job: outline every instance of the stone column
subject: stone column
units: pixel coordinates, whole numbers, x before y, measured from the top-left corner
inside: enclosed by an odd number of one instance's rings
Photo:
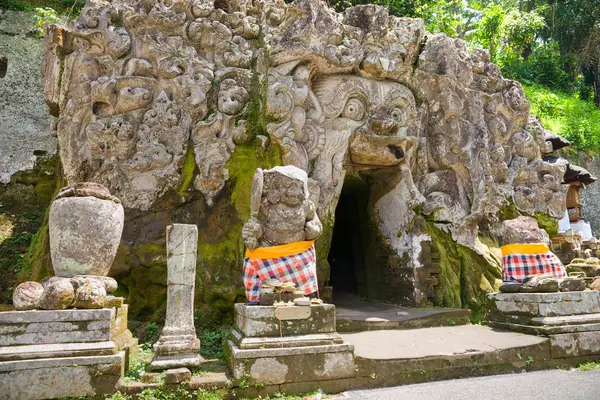
[[[200,342],[196,335],[193,316],[194,308],[194,290],[196,266],[196,255],[198,235],[197,225],[181,224],[174,224],[167,227],[166,237],[167,245],[168,286],[167,297],[167,307],[165,324],[158,341],[154,346],[156,354],[151,363],[151,368],[156,370],[183,367],[198,367],[203,360],[199,353]]]

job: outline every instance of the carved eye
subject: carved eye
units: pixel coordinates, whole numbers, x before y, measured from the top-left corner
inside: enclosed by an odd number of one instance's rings
[[[356,98],[352,98],[347,101],[344,110],[342,114],[342,117],[351,119],[357,121],[363,119],[365,112],[365,107],[362,101]]]
[[[406,116],[405,114],[405,110],[402,109],[397,107],[395,107],[391,110],[390,114],[391,118],[399,122],[404,122]]]

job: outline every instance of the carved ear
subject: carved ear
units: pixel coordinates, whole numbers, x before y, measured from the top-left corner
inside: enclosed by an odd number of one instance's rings
[[[259,213],[262,195],[264,178],[262,169],[258,168],[255,172],[253,177],[253,181],[251,195],[251,200],[250,207],[251,217],[257,217]]]

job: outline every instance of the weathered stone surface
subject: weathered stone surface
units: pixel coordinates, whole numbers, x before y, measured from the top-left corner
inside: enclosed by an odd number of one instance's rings
[[[522,284],[517,282],[503,282],[503,283],[499,288],[500,292],[505,293],[517,293],[521,290]]]
[[[550,336],[551,350],[552,357],[557,358],[563,358],[583,356],[600,354],[600,331],[593,331],[591,332],[587,332],[569,333]]]
[[[573,277],[566,277],[559,281],[559,288],[561,292],[574,291],[582,291],[586,289],[586,284],[585,279],[581,278]]]
[[[244,304],[235,304],[235,322],[236,326],[245,337],[276,337],[280,336],[280,332],[285,336],[335,332],[335,306],[330,304],[314,305],[310,307],[311,315],[309,318],[305,319],[285,321],[280,322],[275,315],[276,308],[271,306],[248,306]]]
[[[123,374],[124,351],[115,355],[105,356],[71,357],[18,361],[12,361],[0,362],[0,398],[10,400],[28,400],[99,395],[114,392],[115,386]]]
[[[595,313],[600,312],[600,293],[595,291],[582,291],[580,292],[538,293],[493,293],[488,295],[489,304],[492,314],[496,313],[505,314],[522,314],[536,317],[564,316]]]
[[[38,155],[54,155],[57,151],[57,139],[51,135],[52,118],[49,114],[43,98],[41,68],[44,50],[43,40],[30,32],[36,27],[33,19],[34,13],[4,10],[0,10],[0,54],[6,61],[6,71],[0,79],[0,150],[0,183],[8,183],[15,172],[33,169]]]
[[[512,220],[507,220],[502,223],[502,245],[525,243],[542,243],[546,244],[549,243],[549,237],[545,230],[539,228],[537,221],[531,217],[521,216]]]
[[[65,195],[58,198],[53,202],[50,209],[49,224],[50,246],[53,267],[56,276],[72,277],[76,275],[93,275],[106,276],[115,257],[123,229],[124,219],[124,212],[123,207],[116,198],[110,197],[106,189],[96,184],[80,183],[61,190]],[[72,193],[68,197],[65,193]]]
[[[122,297],[108,296],[105,297],[105,301],[104,303],[106,308],[114,307],[119,308],[123,306],[124,304],[124,298]]]
[[[224,388],[228,386],[229,381],[227,375],[224,373],[212,372],[208,372],[199,376],[193,376],[188,384],[189,389],[193,390],[197,390],[201,389],[206,390],[212,390]]]
[[[285,349],[259,349],[241,350],[230,341],[228,345],[231,353],[230,366],[234,379],[242,379],[244,373],[249,374],[251,383],[277,384],[288,382],[316,381],[331,379],[338,379],[353,376],[354,370],[353,346],[348,344],[341,344],[322,346],[294,347]]]
[[[181,367],[195,367],[201,364],[202,359],[199,354],[200,342],[196,336],[194,322],[194,289],[196,269],[196,252],[198,236],[198,230],[195,225],[173,224],[167,228],[167,242],[168,284],[166,320],[158,341],[154,346],[156,354],[151,363],[152,369],[165,369]]]
[[[102,342],[80,343],[39,344],[14,346],[5,346],[0,348],[0,361],[28,360],[42,358],[83,357],[84,356],[111,355],[117,353],[117,347],[113,341],[103,341]]]
[[[595,278],[589,286],[590,289],[592,290],[599,291],[600,289],[600,278]]]
[[[319,333],[294,336],[272,337],[244,337],[234,329],[231,330],[232,340],[240,349],[254,349],[277,348],[299,347],[308,346],[318,346],[336,344],[342,344],[343,340],[339,334],[335,332],[331,333]]]
[[[14,311],[0,312],[0,324],[40,323],[49,322],[62,322],[71,321],[75,322],[84,321],[107,320],[114,318],[115,314],[115,309],[85,310],[79,310],[69,309],[71,310],[33,311],[22,312]]]
[[[13,303],[15,310],[20,311],[31,310],[36,308],[41,297],[44,289],[40,283],[36,282],[25,282],[18,285],[15,289],[13,293]]]
[[[65,174],[69,183],[92,181],[104,184],[132,210],[125,255],[116,267],[129,274],[128,290],[139,298],[137,309],[156,309],[160,299],[139,294],[139,287],[154,289],[164,298],[164,283],[152,281],[145,267],[164,268],[164,259],[157,259],[147,246],[162,243],[165,221],[177,220],[207,227],[200,237],[204,246],[226,250],[202,260],[209,283],[202,288],[207,292],[226,274],[228,303],[235,301],[233,285],[239,275],[239,260],[243,258],[239,232],[229,232],[247,216],[248,170],[293,164],[307,172],[316,211],[324,225],[319,273],[322,281],[329,280],[328,251],[336,207],[346,176],[369,175],[368,221],[381,242],[382,265],[380,274],[383,290],[371,290],[372,295],[421,304],[427,301],[426,278],[415,272],[429,263],[422,256],[423,243],[432,240],[420,217],[427,216],[452,236],[451,247],[457,242],[477,251],[479,224],[492,223],[494,231],[500,228],[493,220],[512,198],[518,211],[562,216],[565,198],[560,186],[565,167],[541,160],[541,149],[546,149],[546,131],[532,119],[520,84],[504,79],[483,49],[469,54],[466,42],[441,35],[426,36],[423,20],[391,17],[383,6],[356,7],[339,15],[318,0],[243,2],[227,5],[183,2],[149,11],[141,4],[120,1],[88,3],[77,22],[49,29],[45,67],[47,102],[58,117],[57,132]],[[485,290],[492,290],[500,268],[493,260],[482,257],[475,279],[460,272],[460,260],[451,260],[462,278],[458,286],[436,296],[437,303],[462,308],[460,292],[473,292],[467,302],[481,303]]]
[[[57,277],[51,277],[41,282],[44,288],[44,289],[38,303],[39,308],[47,310],[59,310],[67,308],[71,306],[75,298],[75,295],[73,287],[69,279]]]
[[[106,290],[104,285],[102,282],[95,280],[88,280],[80,285],[75,292],[75,301],[74,306],[77,308],[90,309],[99,308],[103,308],[105,305]]]
[[[175,369],[167,369],[166,374],[165,383],[170,384],[176,384],[190,380],[192,375],[190,370],[187,368],[179,368]]]
[[[560,291],[559,290],[559,285],[557,280],[554,276],[550,275],[532,275],[525,278],[523,285],[521,287],[520,291],[524,293],[556,292]]]
[[[77,275],[71,278],[71,281],[73,284],[76,291],[80,284],[90,280],[95,280],[101,282],[105,289],[106,293],[112,293],[116,290],[118,285],[117,282],[114,278],[104,276],[86,275]]]

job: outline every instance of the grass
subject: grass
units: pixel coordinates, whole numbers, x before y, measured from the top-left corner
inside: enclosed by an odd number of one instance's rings
[[[550,89],[538,84],[523,85],[527,98],[531,103],[531,113],[540,118],[544,127],[568,139],[572,144],[573,150],[583,150],[592,153],[600,153],[600,110],[590,101],[582,101],[577,94],[571,94]]]
[[[578,363],[577,369],[581,371],[591,371],[600,370],[600,361],[588,361],[590,362],[586,362],[579,364]]]

